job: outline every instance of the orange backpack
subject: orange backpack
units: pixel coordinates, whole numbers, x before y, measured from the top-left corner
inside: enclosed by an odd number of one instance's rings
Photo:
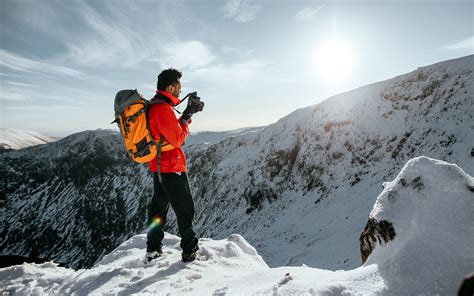
[[[116,95],[114,105],[115,115],[115,119],[112,123],[117,123],[124,141],[125,148],[129,156],[137,163],[146,163],[158,156],[158,165],[159,167],[161,154],[156,151],[167,151],[175,148],[162,137],[156,142],[148,126],[148,110],[151,105],[157,103],[165,101],[159,100],[148,101],[135,90],[121,90]]]

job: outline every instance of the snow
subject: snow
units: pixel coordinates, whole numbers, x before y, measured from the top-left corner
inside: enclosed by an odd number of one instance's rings
[[[49,137],[41,134],[37,132],[29,130],[22,130],[2,128],[0,130],[0,147],[8,149],[19,149],[55,141],[55,139]]]
[[[474,240],[473,218],[474,200],[474,179],[456,165],[425,157],[419,157],[408,161],[393,182],[386,182],[374,205],[370,217],[379,221],[386,220],[392,223],[396,234],[393,240],[383,244],[378,243],[364,265],[348,271],[338,270],[334,271],[302,266],[289,266],[270,268],[256,251],[242,236],[234,234],[223,240],[200,239],[199,260],[189,263],[180,262],[179,237],[166,233],[163,258],[148,264],[143,262],[146,245],[146,236],[142,234],[132,237],[106,256],[91,269],[75,271],[57,266],[51,262],[40,264],[27,264],[0,269],[0,283],[4,292],[19,295],[87,295],[91,294],[108,295],[263,295],[449,295],[455,294],[464,275],[471,271],[474,264],[474,254],[470,249]]]
[[[471,272],[474,267],[474,254],[471,249],[474,242],[473,214],[474,210],[474,179],[468,175],[456,165],[424,157],[419,157],[409,161],[395,180],[385,184],[385,189],[378,198],[370,215],[379,221],[384,220],[392,221],[396,234],[396,240],[389,242],[384,248],[375,249],[374,253],[368,259],[367,264],[378,263],[381,272],[387,280],[387,285],[398,285],[398,282],[403,282],[404,289],[412,294],[418,294],[425,293],[429,295],[437,293],[450,294],[457,285],[461,275]],[[419,285],[420,281],[430,284],[423,287]],[[393,276],[398,277],[394,281]]]
[[[180,238],[167,233],[163,242],[165,246],[163,258],[151,263],[144,263],[143,259],[146,247],[146,234],[134,236],[105,257],[91,269],[74,271],[60,267],[56,267],[54,263],[36,264],[25,264],[0,270],[0,280],[5,291],[15,292],[16,295],[66,294],[85,295],[92,293],[129,295],[135,293],[153,294],[180,293],[187,293],[192,294],[198,291],[209,294],[221,288],[223,282],[249,273],[269,269],[266,264],[252,247],[239,235],[232,235],[226,240],[215,241],[208,239],[200,239],[200,260],[187,264],[180,261],[181,253],[179,245]],[[58,274],[63,279],[58,281]]]
[[[265,127],[249,127],[247,128],[242,128],[234,130],[227,131],[215,132],[206,131],[194,133],[192,132],[186,139],[186,145],[197,145],[202,144],[200,145],[208,146],[219,142],[227,138],[245,135],[259,132]]]

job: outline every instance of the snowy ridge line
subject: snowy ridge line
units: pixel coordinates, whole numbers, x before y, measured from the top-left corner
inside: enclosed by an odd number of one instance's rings
[[[369,218],[378,221],[387,221],[394,232],[390,240],[380,243],[381,227],[377,232],[365,233],[372,246],[366,262],[360,267],[346,271],[333,271],[303,266],[289,266],[270,268],[256,251],[242,236],[234,234],[223,240],[200,239],[199,260],[189,263],[180,262],[180,238],[166,233],[164,241],[164,256],[150,263],[143,262],[146,246],[146,235],[136,235],[119,246],[90,269],[76,271],[58,266],[52,262],[40,264],[26,264],[0,269],[0,281],[4,292],[20,295],[87,295],[91,294],[140,295],[172,294],[189,295],[273,295],[277,294],[334,295],[452,295],[456,293],[463,277],[471,271],[474,256],[469,248],[474,231],[469,223],[473,204],[474,179],[456,165],[425,157],[418,157],[407,162],[394,181],[384,184],[384,189],[377,199]]]
[[[0,128],[0,147],[3,149],[20,149],[28,147],[43,144],[56,141],[53,138],[46,136],[34,131],[26,130]]]

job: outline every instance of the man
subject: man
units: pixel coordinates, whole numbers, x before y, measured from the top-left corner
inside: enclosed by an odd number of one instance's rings
[[[191,116],[195,113],[201,111],[204,103],[200,102],[200,106],[195,104],[195,100],[188,99],[188,104],[182,115],[178,120],[172,108],[180,103],[181,84],[180,80],[182,73],[175,69],[171,68],[161,72],[158,77],[157,92],[152,101],[158,101],[149,108],[149,128],[156,141],[163,139],[163,148],[160,156],[149,162],[149,169],[153,172],[154,188],[154,194],[148,209],[148,224],[146,261],[150,261],[162,255],[162,241],[164,237],[163,227],[165,226],[167,213],[170,204],[176,214],[179,232],[181,237],[182,261],[187,262],[195,260],[198,247],[198,240],[192,226],[194,215],[194,205],[188,181],[186,162],[185,156],[181,148],[189,132],[188,126],[191,122]]]

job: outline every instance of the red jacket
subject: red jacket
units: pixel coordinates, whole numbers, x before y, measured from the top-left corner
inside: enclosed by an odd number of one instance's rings
[[[181,147],[189,133],[188,125],[191,121],[191,120],[187,123],[181,121],[181,118],[177,118],[172,107],[178,104],[180,100],[169,93],[162,91],[158,91],[156,97],[151,101],[161,98],[167,99],[167,102],[161,102],[150,106],[149,113],[149,128],[155,140],[158,141],[162,135],[175,148],[171,150],[161,152],[160,171],[164,173],[183,172],[187,171],[185,156],[181,148]],[[154,172],[157,172],[157,157],[149,162],[149,169]]]

